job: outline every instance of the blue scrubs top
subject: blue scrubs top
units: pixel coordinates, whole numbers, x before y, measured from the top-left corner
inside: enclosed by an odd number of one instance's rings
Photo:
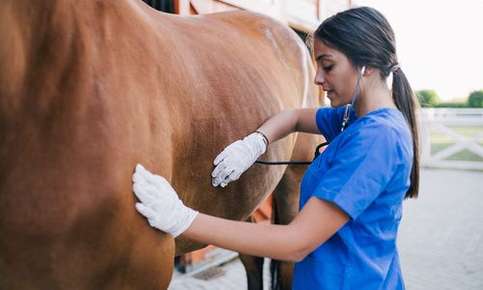
[[[306,171],[301,184],[300,209],[302,209],[308,200],[313,196],[336,205],[349,216],[350,220],[328,240],[301,261],[295,265],[293,285],[293,290],[336,290],[349,289],[353,290],[404,289],[396,242],[397,232],[402,213],[402,202],[410,184],[410,175],[413,158],[413,150],[411,132],[401,112],[396,109],[385,108],[370,112],[358,119],[352,110],[347,129],[339,133],[345,108],[320,108],[316,114],[317,125],[330,144],[323,153],[316,158]]]

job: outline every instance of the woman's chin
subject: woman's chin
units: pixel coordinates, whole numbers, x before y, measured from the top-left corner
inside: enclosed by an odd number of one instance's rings
[[[339,102],[337,99],[330,99],[329,98],[331,107],[335,107],[333,108],[341,106],[340,100]]]
[[[343,102],[341,99],[337,98],[332,99],[332,98],[329,97],[331,108],[332,107],[334,108],[344,106],[348,103]]]

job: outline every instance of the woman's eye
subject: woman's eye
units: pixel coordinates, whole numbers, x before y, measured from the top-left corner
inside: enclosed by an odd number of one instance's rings
[[[329,65],[328,66],[324,66],[322,67],[327,73],[328,71],[329,73],[330,69],[331,71],[334,65]]]

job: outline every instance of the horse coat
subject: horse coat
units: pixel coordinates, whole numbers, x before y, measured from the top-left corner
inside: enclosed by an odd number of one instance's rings
[[[311,84],[313,74],[308,53],[296,34],[272,19],[247,12],[226,13],[192,17],[184,17],[156,12],[139,0],[71,1],[51,0],[45,1],[6,0],[0,3],[0,214],[0,290],[25,289],[167,289],[172,272],[175,243],[171,236],[153,230],[134,208],[131,179],[135,163],[141,163],[154,172],[167,178],[187,205],[205,213],[232,219],[244,220],[278,184],[286,168],[255,165],[236,182],[223,189],[211,187],[212,160],[225,146],[255,130],[268,117],[284,109],[317,105],[316,92]],[[271,145],[264,158],[274,160],[291,159],[296,151],[299,158],[311,158],[313,138],[303,142],[294,134]],[[178,254],[203,246],[181,240],[177,242]]]

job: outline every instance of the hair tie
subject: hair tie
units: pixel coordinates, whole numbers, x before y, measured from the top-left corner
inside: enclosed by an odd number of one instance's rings
[[[397,63],[395,63],[391,68],[391,72],[395,73],[396,72],[401,69],[400,65]]]

